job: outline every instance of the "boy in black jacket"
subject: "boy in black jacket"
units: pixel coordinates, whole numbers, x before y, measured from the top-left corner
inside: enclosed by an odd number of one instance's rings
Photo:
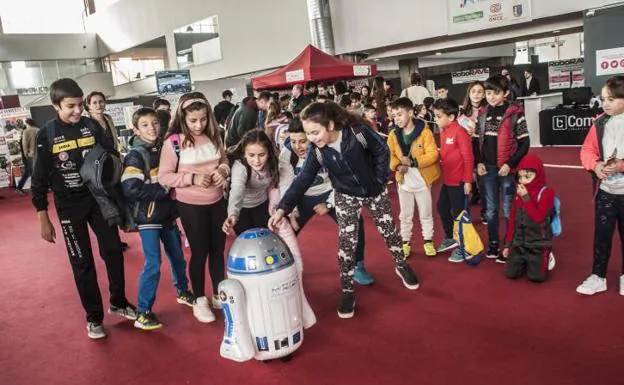
[[[82,179],[79,172],[87,152],[97,144],[112,150],[114,147],[111,139],[106,136],[102,128],[96,121],[82,116],[83,108],[83,91],[73,79],[60,79],[51,84],[50,97],[58,116],[37,133],[36,149],[32,182],[32,201],[37,211],[41,227],[41,237],[51,243],[55,243],[56,233],[48,215],[48,189],[52,188],[56,208],[61,224],[76,284],[82,304],[86,312],[88,336],[93,339],[106,338],[106,333],[102,325],[104,314],[102,300],[98,285],[88,228],[89,224],[97,238],[99,249],[106,266],[109,280],[110,300],[109,314],[118,315],[132,320],[136,318],[134,307],[128,303],[125,293],[124,264],[120,238],[116,226],[108,224],[103,218],[99,206]]]
[[[159,121],[155,111],[150,108],[141,108],[134,113],[133,120],[134,131],[136,135],[133,139],[131,150],[124,160],[124,171],[122,177],[122,185],[125,197],[131,202],[132,216],[137,224],[145,257],[145,261],[139,282],[136,327],[145,330],[152,330],[163,327],[152,310],[160,277],[161,253],[161,239],[171,264],[174,283],[177,290],[177,302],[192,307],[194,299],[188,288],[188,280],[185,273],[186,265],[182,249],[180,232],[176,224],[177,212],[175,203],[171,197],[168,188],[159,184],[157,179],[160,154],[158,143]]]

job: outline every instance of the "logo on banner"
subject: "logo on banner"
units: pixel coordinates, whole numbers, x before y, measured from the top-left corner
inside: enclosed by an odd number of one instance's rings
[[[558,115],[552,117],[552,127],[553,131],[563,131],[567,130],[572,131],[578,131],[589,130],[593,123],[594,119],[593,117],[579,117],[572,115]]]

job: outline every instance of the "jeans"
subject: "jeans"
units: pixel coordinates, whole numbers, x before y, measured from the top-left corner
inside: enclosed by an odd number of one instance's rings
[[[318,196],[303,196],[297,207],[299,214],[297,221],[300,229],[296,231],[297,236],[301,232],[308,221],[316,215],[314,208],[317,204],[324,203],[326,202],[331,192],[326,193]],[[358,229],[358,239],[355,254],[356,263],[364,260],[365,237],[363,219],[360,215]],[[329,215],[336,224],[338,223],[335,208],[331,208],[327,214]]]
[[[509,218],[511,207],[515,192],[515,183],[513,175],[510,174],[504,177],[498,175],[498,167],[491,165],[486,165],[487,172],[483,179],[483,184],[485,191],[486,208],[485,217],[488,222],[487,226],[489,242],[499,244],[499,218],[500,194],[502,194],[503,206],[503,212],[505,219]]]
[[[33,165],[33,158],[25,157],[24,160],[24,168],[25,170],[18,183],[17,188],[19,190],[23,189],[24,186],[29,177],[32,175]]]
[[[183,255],[180,232],[176,224],[164,225],[162,229],[142,229],[138,231],[141,239],[145,258],[145,262],[139,280],[137,311],[142,312],[151,311],[155,299],[160,277],[161,253],[161,240],[171,265],[173,283],[176,288],[178,293],[184,291],[188,290],[188,281],[185,273],[186,267],[186,262]]]

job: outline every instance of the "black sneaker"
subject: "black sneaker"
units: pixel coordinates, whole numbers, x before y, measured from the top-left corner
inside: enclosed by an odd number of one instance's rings
[[[340,303],[338,310],[338,317],[345,319],[351,318],[354,316],[355,302],[355,295],[352,293],[342,293]]]
[[[486,255],[486,258],[491,259],[498,259],[500,255],[498,244],[494,243],[490,243],[489,249]]]
[[[153,330],[161,328],[163,325],[157,318],[154,313],[150,312],[145,312],[143,313],[138,313],[137,318],[134,323],[134,327],[144,330]]]
[[[415,290],[419,288],[419,282],[416,276],[409,265],[406,263],[396,267],[394,272],[401,278],[403,283],[405,287],[411,290]]]
[[[190,291],[186,290],[178,293],[176,299],[177,303],[186,305],[192,308],[195,300],[194,296]]]
[[[505,257],[501,254],[501,256],[500,254],[496,260],[496,263],[505,264],[507,262],[507,258]]]
[[[488,222],[485,216],[483,215],[481,215],[481,221],[483,225],[487,225],[488,223]]]

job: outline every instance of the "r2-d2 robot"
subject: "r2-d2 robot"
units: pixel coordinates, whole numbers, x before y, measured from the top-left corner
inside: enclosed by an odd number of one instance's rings
[[[303,329],[312,326],[317,320],[305,297],[301,280],[301,263],[297,263],[296,258],[281,238],[267,229],[252,229],[244,232],[235,240],[229,252],[227,262],[228,278],[219,284],[218,288],[225,320],[224,338],[220,348],[222,357],[241,362],[254,358],[262,361],[290,356],[301,344],[304,336]]]

